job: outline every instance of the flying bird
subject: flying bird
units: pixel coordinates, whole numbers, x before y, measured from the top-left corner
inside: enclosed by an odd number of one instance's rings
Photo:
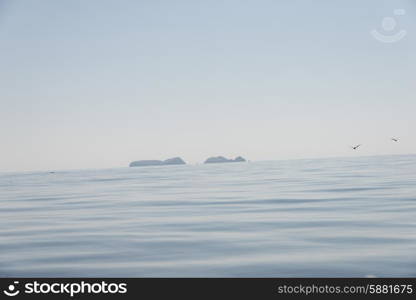
[[[354,150],[356,150],[362,145],[360,144],[359,144],[355,146],[350,147]]]
[[[392,141],[397,142],[400,140],[397,138],[391,138]]]

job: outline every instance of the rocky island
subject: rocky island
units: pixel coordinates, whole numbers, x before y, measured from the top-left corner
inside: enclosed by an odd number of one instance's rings
[[[176,157],[168,159],[161,161],[163,160],[143,160],[135,161],[130,163],[129,167],[133,167],[150,166],[172,165],[182,165],[187,164],[179,157]]]
[[[246,161],[243,157],[239,156],[234,159],[228,159],[222,156],[218,156],[216,157],[211,157],[207,159],[204,163],[206,164],[215,163],[221,163],[238,162],[244,162]]]

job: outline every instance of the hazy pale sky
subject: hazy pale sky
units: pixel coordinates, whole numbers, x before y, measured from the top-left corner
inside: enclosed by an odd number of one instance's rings
[[[127,166],[130,161],[142,159],[163,159],[179,155],[189,163],[201,162],[212,155],[236,156],[241,155],[251,160],[263,160],[361,155],[416,153],[416,98],[416,1],[408,0],[346,0],[342,1],[326,0],[188,1],[22,0],[0,0],[0,171],[10,171],[100,168]],[[369,33],[377,29],[382,35],[392,36],[405,29],[408,35],[395,43],[382,43]],[[398,26],[390,31],[381,26],[384,17],[394,17]],[[357,153],[348,146],[360,143],[364,144]],[[404,9],[406,14],[394,15],[394,9]],[[401,138],[398,144],[389,140],[393,135]]]

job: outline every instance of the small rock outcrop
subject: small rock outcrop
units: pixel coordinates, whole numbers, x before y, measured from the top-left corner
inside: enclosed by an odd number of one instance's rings
[[[234,161],[235,162],[246,162],[246,159],[242,158],[244,157],[239,156],[235,158]]]
[[[207,159],[204,163],[206,164],[215,163],[221,163],[238,162],[244,162],[246,161],[243,157],[239,156],[234,159],[228,159],[222,156],[218,156],[216,157],[211,157]]]
[[[175,157],[173,158],[167,159],[163,161],[161,160],[142,160],[131,162],[129,166],[131,167],[150,166],[172,165],[182,165],[187,164],[179,157]]]
[[[181,165],[186,164],[184,160],[183,160],[179,157],[175,157],[173,158],[167,159],[163,161],[163,165]]]

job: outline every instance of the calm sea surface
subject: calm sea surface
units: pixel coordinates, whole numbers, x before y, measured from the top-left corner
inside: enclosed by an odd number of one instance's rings
[[[416,276],[416,156],[382,156],[373,157],[281,161],[203,165],[172,166],[95,170],[19,173],[0,173],[0,276],[163,276],[174,277],[195,276],[199,277],[258,276]]]

